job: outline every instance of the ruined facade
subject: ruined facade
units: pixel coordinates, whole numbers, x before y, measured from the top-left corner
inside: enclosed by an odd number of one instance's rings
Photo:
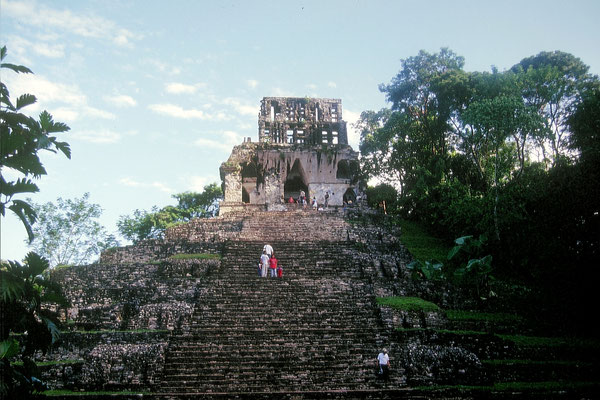
[[[325,202],[325,193],[329,193],[328,205],[340,206],[347,202],[355,202],[359,191],[358,174],[359,170],[358,155],[348,144],[346,123],[342,118],[342,105],[340,99],[266,97],[262,99],[258,122],[258,142],[252,142],[249,138],[240,145],[235,146],[229,159],[221,165],[220,170],[225,200],[220,205],[221,215],[240,209],[274,210],[282,208],[290,197],[297,199],[303,190],[311,200],[315,196],[320,206]]]

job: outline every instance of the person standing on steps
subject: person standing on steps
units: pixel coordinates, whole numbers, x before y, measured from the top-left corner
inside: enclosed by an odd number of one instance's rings
[[[377,364],[378,368],[377,373],[378,378],[387,381],[389,377],[389,373],[390,365],[389,356],[387,350],[384,348],[381,353],[377,356]]]
[[[261,263],[261,275],[262,277],[266,277],[267,275],[267,270],[269,263],[269,257],[267,254],[266,250],[263,250],[263,254],[262,254],[260,259]]]
[[[269,261],[270,267],[270,274],[272,278],[274,278],[276,277],[277,265],[277,260],[274,254],[272,254]]]
[[[328,208],[329,192],[327,191],[325,195],[324,206],[324,208]]]
[[[263,248],[263,251],[266,251],[267,254],[270,258],[273,253],[273,249],[271,245],[269,244],[265,244]]]

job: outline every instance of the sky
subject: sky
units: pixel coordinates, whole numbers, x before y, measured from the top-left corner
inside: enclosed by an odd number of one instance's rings
[[[88,191],[91,203],[99,204],[104,211],[99,222],[116,235],[119,216],[177,203],[171,196],[186,191],[201,191],[208,183],[220,183],[219,166],[246,136],[257,141],[260,99],[269,96],[318,97],[342,99],[343,118],[348,124],[350,145],[358,151],[359,136],[352,126],[362,111],[390,107],[378,85],[389,83],[401,68],[401,60],[417,55],[421,49],[433,54],[446,46],[465,59],[465,71],[507,70],[522,59],[546,51],[560,50],[580,58],[594,74],[600,74],[600,0],[409,1],[397,0],[299,0],[291,1],[211,0],[131,1],[115,0],[0,0],[0,46],[7,45],[8,54],[4,62],[28,66],[35,74],[17,74],[3,68],[0,79],[7,84],[13,100],[22,93],[33,93],[39,101],[24,110],[34,117],[45,109],[72,129],[57,138],[71,144],[72,160],[45,151],[41,158],[49,174],[36,181],[41,191],[29,196],[37,204],[81,197]],[[0,258],[20,261],[28,251],[25,229],[13,214],[0,218]],[[17,177],[10,170],[1,169],[6,178]]]

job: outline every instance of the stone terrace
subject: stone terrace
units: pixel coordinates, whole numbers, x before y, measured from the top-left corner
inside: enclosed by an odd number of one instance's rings
[[[487,385],[497,381],[544,381],[576,376],[585,381],[595,381],[597,352],[574,353],[570,348],[521,348],[497,335],[457,333],[466,326],[451,326],[442,313],[398,312],[376,304],[376,297],[394,295],[422,296],[450,310],[455,300],[447,291],[410,280],[405,266],[410,257],[398,241],[398,233],[366,223],[349,224],[342,211],[289,210],[278,212],[255,212],[195,221],[169,230],[164,241],[150,241],[104,253],[99,264],[59,269],[52,277],[63,285],[72,306],[57,310],[72,328],[49,354],[39,356],[39,361],[51,361],[43,374],[53,388],[91,391],[104,390],[144,392],[143,398],[164,399],[242,398],[247,399],[367,399],[375,398],[432,399],[477,398],[451,389],[437,391],[413,389],[425,385]],[[283,278],[259,278],[257,263],[264,244],[270,242],[284,271]],[[537,364],[522,369],[484,366],[482,359],[514,360],[520,356],[545,362],[563,360],[543,369]],[[390,383],[375,380],[375,357],[383,346],[390,350],[392,371]],[[175,254],[203,254],[189,259],[174,259]],[[529,392],[515,398],[548,398]],[[561,392],[552,398],[568,398],[573,393]],[[487,398],[505,398],[505,392]],[[142,396],[122,394],[121,399]],[[435,330],[448,327],[457,331]],[[481,329],[494,332],[494,326]]]
[[[360,390],[378,388],[382,385],[374,379],[374,358],[390,334],[382,323],[376,303],[374,287],[369,278],[371,265],[359,259],[351,237],[352,228],[344,219],[343,212],[290,211],[236,215],[196,221],[169,230],[164,241],[150,241],[104,253],[98,265],[66,268],[55,272],[53,278],[61,282],[71,302],[69,309],[60,311],[75,331],[63,336],[62,344],[44,359],[72,361],[70,372],[61,366],[48,370],[47,377],[54,375],[54,387],[93,390],[139,390],[183,394],[243,392],[273,393],[303,391]],[[269,242],[285,272],[283,279],[259,278],[256,267],[263,245]],[[215,259],[173,260],[170,256],[183,253],[207,253],[217,255]],[[395,374],[392,381],[395,387],[403,385],[403,376]],[[140,335],[149,336],[140,343]],[[143,345],[152,346],[144,352]],[[128,331],[132,341],[127,342]]]

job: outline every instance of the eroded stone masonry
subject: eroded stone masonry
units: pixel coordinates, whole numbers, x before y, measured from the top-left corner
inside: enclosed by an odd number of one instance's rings
[[[355,202],[360,193],[358,174],[359,169],[358,154],[348,144],[346,123],[342,118],[342,105],[339,99],[281,97],[266,97],[262,99],[258,122],[258,142],[252,142],[249,137],[241,145],[235,146],[228,160],[221,165],[220,170],[224,192],[224,200],[219,208],[222,215],[241,209],[280,210],[290,197],[297,199],[302,191],[311,199],[316,198],[319,204],[325,203],[325,194],[329,193],[328,205],[341,206],[345,203]]]

